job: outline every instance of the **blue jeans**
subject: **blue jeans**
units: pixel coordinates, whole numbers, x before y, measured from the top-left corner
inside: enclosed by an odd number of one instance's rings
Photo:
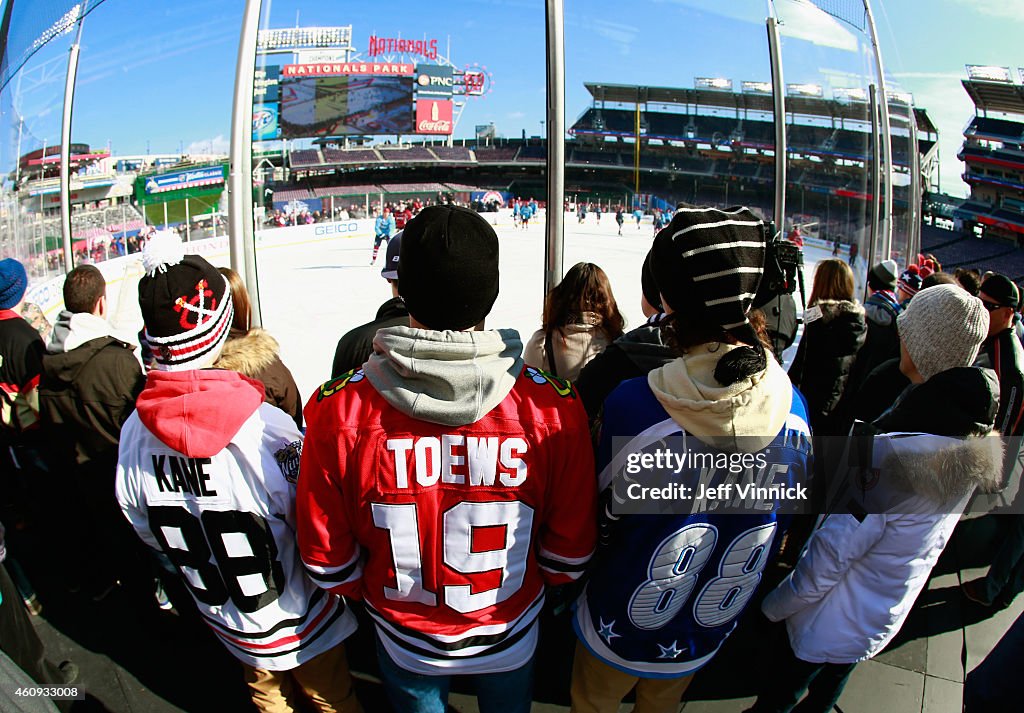
[[[394,662],[378,640],[377,647],[380,675],[395,713],[445,713],[452,676],[422,675],[405,670]],[[467,676],[474,681],[480,713],[528,713],[532,703],[534,658],[526,664],[512,671]]]

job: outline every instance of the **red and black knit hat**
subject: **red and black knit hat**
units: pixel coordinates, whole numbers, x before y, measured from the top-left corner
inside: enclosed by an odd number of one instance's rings
[[[233,309],[228,281],[203,258],[197,255],[185,255],[179,236],[162,230],[151,237],[143,250],[143,265],[146,272],[139,284],[139,302],[145,325],[145,338],[154,354],[157,370],[180,371],[207,368],[215,362],[228,336],[233,316]]]

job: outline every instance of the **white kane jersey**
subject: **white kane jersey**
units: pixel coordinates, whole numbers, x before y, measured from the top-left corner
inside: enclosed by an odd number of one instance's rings
[[[209,458],[191,458],[168,447],[149,430],[135,411],[122,430],[116,485],[118,502],[137,533],[148,545],[166,554],[180,572],[205,621],[233,655],[246,664],[268,670],[289,670],[336,646],[356,629],[356,621],[342,598],[317,587],[305,574],[296,545],[294,515],[295,487],[302,437],[291,418],[275,407],[262,403],[219,453]]]

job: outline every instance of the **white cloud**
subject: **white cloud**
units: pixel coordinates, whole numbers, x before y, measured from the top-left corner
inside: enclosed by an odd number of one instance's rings
[[[1002,0],[953,0],[957,3],[968,6],[970,10],[979,13],[1002,19],[1007,19],[1019,22],[1024,21],[1024,14],[1022,14],[1020,5],[1012,1]]]
[[[225,138],[222,134],[218,134],[216,137],[194,141],[187,145],[185,149],[185,154],[228,154],[230,145],[229,139]]]
[[[527,113],[520,111],[516,111],[508,114],[508,119],[521,119],[525,117]]]
[[[915,106],[925,109],[939,131],[941,190],[952,195],[963,196],[969,192],[969,187],[960,179],[965,165],[956,157],[963,142],[963,130],[975,111],[973,103],[960,83],[962,75],[958,73],[919,73],[909,72],[894,75],[909,92],[913,93]]]
[[[897,72],[892,74],[893,77],[899,79],[908,79],[915,80],[919,79],[930,80],[939,80],[957,82],[966,76],[961,72]],[[887,77],[890,73],[886,72]]]
[[[620,55],[629,55],[632,44],[640,34],[640,28],[631,25],[599,19],[586,18],[582,26],[586,32],[595,34],[606,40],[615,47]]]
[[[779,32],[784,36],[809,42],[818,45],[853,52],[858,52],[858,38],[838,20],[806,0],[780,0],[775,4],[780,19]]]

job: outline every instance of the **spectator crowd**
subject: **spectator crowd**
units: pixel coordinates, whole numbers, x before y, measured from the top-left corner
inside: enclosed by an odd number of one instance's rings
[[[339,338],[329,378],[312,394],[300,394],[272,335],[252,325],[248,295],[240,276],[189,253],[173,230],[142,235],[141,349],[118,337],[107,322],[106,284],[98,268],[81,263],[63,281],[64,307],[46,339],[21,314],[29,278],[21,262],[0,260],[0,519],[7,528],[0,568],[0,649],[40,685],[74,682],[78,666],[49,660],[30,624],[40,605],[19,560],[42,551],[94,602],[128,590],[147,605],[199,621],[235,660],[255,707],[263,711],[362,711],[350,670],[373,663],[393,710],[444,712],[453,682],[470,681],[482,712],[529,711],[538,675],[538,644],[554,625],[574,634],[571,673],[562,684],[576,713],[612,712],[633,691],[638,713],[676,712],[689,687],[738,629],[775,623],[786,632],[760,677],[754,711],[831,711],[857,664],[875,657],[896,637],[974,497],[992,497],[1005,513],[991,516],[1002,534],[985,577],[963,583],[963,595],[985,611],[1005,608],[1024,587],[1024,518],[1017,507],[1024,414],[1024,350],[1019,333],[1021,290],[1003,274],[947,273],[928,255],[903,269],[886,259],[868,271],[869,298],[858,302],[850,263],[835,258],[817,263],[792,366],[784,370],[782,352],[796,340],[796,319],[781,327],[783,296],[767,287],[775,237],[752,210],[688,207],[655,216],[655,237],[638,276],[646,322],[628,329],[602,267],[581,261],[548,294],[534,335],[485,324],[499,293],[499,241],[491,224],[468,207],[415,202],[384,206],[376,217],[372,265],[382,247],[389,296],[372,319]],[[998,650],[964,690],[968,711],[1013,710],[1017,687]],[[273,212],[267,224],[326,221],[322,213]],[[643,462],[666,452],[678,463],[667,482]],[[361,626],[372,630],[372,648],[352,645]],[[530,201],[515,202],[517,223],[529,221]],[[668,501],[649,493],[668,484],[678,489]],[[738,496],[745,484],[763,489],[757,497]],[[614,208],[619,234],[630,213]]]

